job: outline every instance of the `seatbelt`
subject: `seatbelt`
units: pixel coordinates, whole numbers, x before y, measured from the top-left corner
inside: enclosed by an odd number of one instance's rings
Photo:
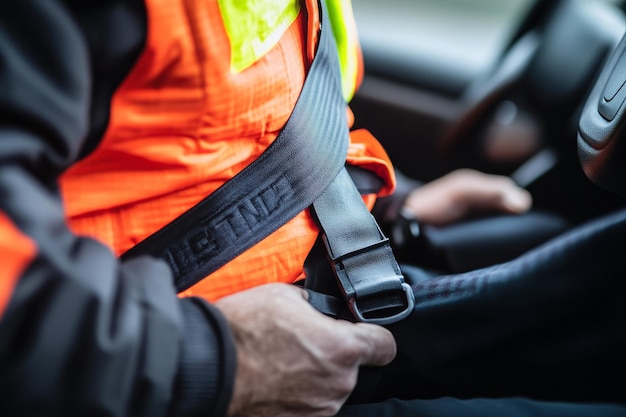
[[[330,23],[327,18],[324,1],[320,1],[322,24],[318,49],[293,112],[275,141],[252,163],[196,205],[122,255],[122,260],[141,255],[151,255],[166,260],[173,272],[178,292],[190,287],[266,237],[308,207],[312,207],[319,224],[340,289],[356,320],[385,324],[405,318],[413,309],[413,294],[402,276],[389,244],[370,213],[344,167],[350,135],[345,120],[346,105],[341,92],[339,65]],[[329,296],[309,288],[313,305]],[[328,315],[339,316],[328,308],[328,301],[323,301],[318,308]]]
[[[413,293],[409,285],[405,283],[391,248],[390,243],[363,202],[359,192],[344,168],[313,204],[312,209],[322,233],[322,239],[335,276],[339,282],[339,288],[351,312],[358,321],[387,324],[400,320],[413,310]],[[307,285],[307,289],[312,290],[311,286]]]

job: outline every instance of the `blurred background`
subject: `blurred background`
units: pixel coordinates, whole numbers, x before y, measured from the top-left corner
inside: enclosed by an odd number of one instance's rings
[[[365,76],[361,88],[351,103],[356,117],[356,127],[368,128],[383,144],[399,169],[410,176],[423,181],[429,181],[457,168],[465,167],[509,176],[533,193],[535,207],[561,213],[574,224],[622,206],[624,202],[620,198],[598,188],[584,175],[579,163],[576,146],[578,113],[599,70],[625,32],[626,18],[621,0],[385,0],[354,0],[353,4],[365,60]]]

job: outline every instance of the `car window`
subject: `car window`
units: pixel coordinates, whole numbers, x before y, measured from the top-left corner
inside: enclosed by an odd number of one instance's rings
[[[353,6],[365,58],[366,69],[370,72],[401,79],[403,81],[453,94],[458,93],[474,78],[488,68],[497,58],[524,17],[536,0],[385,0],[355,0]]]
[[[492,64],[515,31],[535,0],[387,0],[383,2],[379,0],[357,0],[352,4],[360,33],[360,37],[366,53],[376,53],[379,48],[389,48],[403,52],[407,59],[416,61],[419,66],[431,65],[439,70],[457,70],[461,67],[468,78],[479,73]]]

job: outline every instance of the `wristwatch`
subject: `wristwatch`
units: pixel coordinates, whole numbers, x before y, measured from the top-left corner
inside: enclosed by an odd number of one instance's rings
[[[415,245],[422,235],[422,229],[420,224],[416,217],[406,209],[402,209],[399,213],[391,228],[390,239],[393,246],[398,249],[403,249]]]

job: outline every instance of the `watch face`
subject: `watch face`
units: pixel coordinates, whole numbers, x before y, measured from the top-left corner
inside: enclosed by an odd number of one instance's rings
[[[395,221],[391,231],[391,239],[394,246],[398,248],[403,248],[409,245],[410,243],[415,241],[421,234],[421,230],[420,225],[417,219],[409,213],[404,210],[402,210],[397,217],[396,221]]]
[[[397,218],[392,227],[390,237],[393,247],[397,248],[401,248],[405,246],[406,241],[402,223],[403,223],[401,218]]]
[[[408,220],[409,224],[408,225],[408,230],[412,238],[416,239],[417,238],[421,235],[421,230],[419,222],[414,218]]]

